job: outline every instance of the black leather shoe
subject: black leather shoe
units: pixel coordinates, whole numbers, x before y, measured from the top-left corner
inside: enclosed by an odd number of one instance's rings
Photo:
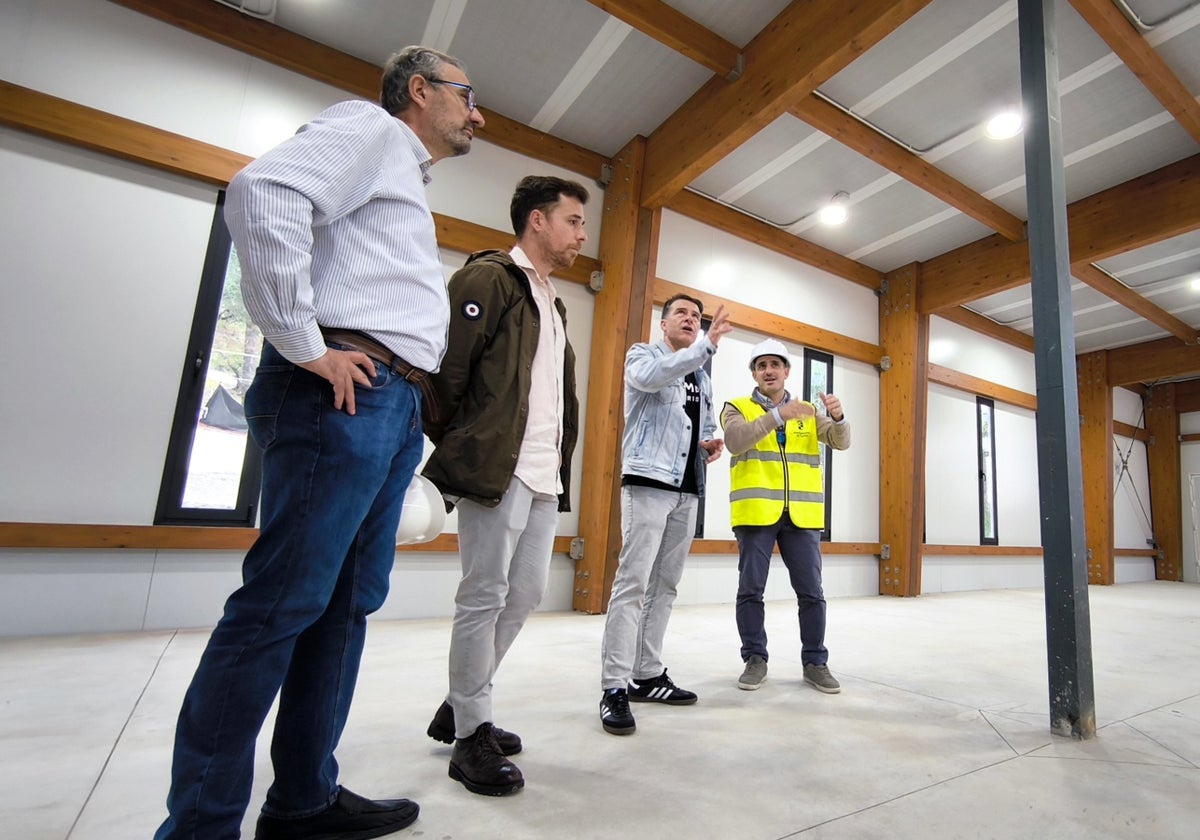
[[[368,800],[340,786],[337,800],[326,810],[310,816],[290,819],[261,814],[256,825],[255,840],[367,840],[396,832],[412,824],[418,817],[419,805],[407,799],[385,800]]]
[[[468,738],[456,740],[451,756],[448,773],[451,778],[462,783],[471,792],[485,795],[498,796],[511,794],[520,790],[525,783],[520,769],[503,755],[497,742],[494,725],[486,721],[478,727],[473,735]]]
[[[442,743],[451,744],[455,741],[455,729],[454,710],[448,702],[443,702],[437,711],[427,730],[428,736]],[[509,756],[521,753],[523,746],[520,738],[517,734],[492,726],[502,755]]]

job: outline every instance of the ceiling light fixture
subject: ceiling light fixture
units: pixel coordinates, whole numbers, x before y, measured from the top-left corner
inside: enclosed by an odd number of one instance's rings
[[[833,195],[829,203],[822,207],[817,214],[821,223],[832,226],[844,223],[848,217],[848,210],[845,202],[849,197],[848,193],[840,191]]]
[[[1190,288],[1194,291],[1200,291],[1200,274],[1191,280],[1190,284]]]
[[[989,138],[999,140],[1008,139],[1020,133],[1023,126],[1023,119],[1020,111],[1004,111],[990,118],[985,125],[985,133]]]

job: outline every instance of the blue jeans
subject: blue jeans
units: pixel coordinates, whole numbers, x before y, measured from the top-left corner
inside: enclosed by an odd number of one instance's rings
[[[796,528],[785,511],[779,522],[769,526],[738,526],[733,529],[739,546],[739,583],[735,611],[737,625],[742,642],[741,655],[744,661],[754,654],[768,660],[763,597],[772,556],[776,543],[789,574],[791,585],[797,597],[802,663],[820,665],[827,664],[828,652],[824,644],[826,624],[826,603],[823,595],[819,530]]]
[[[262,811],[274,816],[299,817],[323,811],[338,798],[337,763],[333,754],[347,719],[364,642],[367,616],[383,604],[394,559],[395,534],[405,493],[423,449],[419,390],[378,364],[369,389],[355,388],[356,415],[332,408],[332,386],[324,379],[291,364],[266,343],[261,363],[245,401],[249,430],[264,453],[259,537],[244,559],[243,585],[230,596],[186,694],[177,726],[167,818],[155,838],[236,838],[250,797],[256,738],[278,692],[280,700],[271,749],[275,777]]]

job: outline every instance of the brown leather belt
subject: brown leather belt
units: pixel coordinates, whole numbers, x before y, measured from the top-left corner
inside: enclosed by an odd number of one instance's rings
[[[367,334],[355,330],[319,327],[325,340],[338,344],[347,349],[358,350],[373,360],[382,364],[395,374],[416,385],[420,389],[422,396],[422,413],[427,423],[442,423],[440,404],[430,374],[426,371],[415,367]]]
[[[368,335],[354,330],[320,327],[320,331],[326,340],[342,345],[346,348],[360,351],[373,360],[382,364],[392,372],[411,382],[420,383],[430,377],[427,372],[413,366],[379,342]]]

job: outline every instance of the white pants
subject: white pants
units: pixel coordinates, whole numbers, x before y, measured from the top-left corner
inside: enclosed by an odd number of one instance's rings
[[[658,677],[665,669],[661,660],[662,643],[687,555],[695,532],[698,496],[649,487],[628,485],[621,488],[622,546],[607,613],[602,650],[602,689],[626,688],[629,681]]]
[[[470,737],[481,723],[492,721],[492,680],[499,664],[525,622],[541,600],[546,589],[557,522],[558,499],[551,495],[534,493],[528,486],[514,477],[500,504],[492,509],[466,499],[459,501],[459,542],[463,576],[458,586],[449,657],[449,702],[454,710],[456,738]]]

